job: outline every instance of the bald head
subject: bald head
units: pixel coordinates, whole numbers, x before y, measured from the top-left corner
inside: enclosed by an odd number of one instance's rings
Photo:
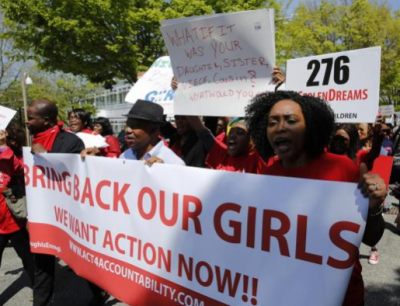
[[[57,122],[58,113],[58,109],[56,105],[52,102],[46,99],[43,99],[39,100],[35,100],[31,106],[34,110],[37,115],[43,118],[47,117],[49,121],[53,124],[56,124]]]
[[[28,107],[27,112],[27,118],[26,125],[32,135],[36,135],[49,129],[57,125],[58,108],[54,103],[46,99],[38,100],[33,102],[32,106]]]

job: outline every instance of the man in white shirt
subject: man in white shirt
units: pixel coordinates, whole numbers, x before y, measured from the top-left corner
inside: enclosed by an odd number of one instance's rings
[[[156,157],[162,160],[166,164],[186,165],[185,164],[182,159],[177,156],[174,152],[165,145],[163,140],[160,137],[160,127],[163,122],[163,108],[158,104],[148,101],[138,100],[133,106],[127,115],[126,130],[125,128],[126,138],[129,148],[120,155],[120,159],[137,160],[147,160],[152,157]]]

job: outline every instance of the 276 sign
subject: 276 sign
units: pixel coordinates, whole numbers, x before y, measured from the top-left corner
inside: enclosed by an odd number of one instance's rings
[[[320,71],[321,65],[325,65],[326,67],[323,80],[322,85],[329,85],[330,78],[332,71],[333,67],[333,79],[335,83],[341,85],[346,83],[349,81],[350,71],[349,66],[345,64],[351,63],[348,56],[341,56],[335,59],[331,58],[325,58],[320,61],[315,59],[310,61],[307,66],[307,70],[312,70],[310,77],[307,82],[307,86],[311,87],[312,86],[319,86],[320,82],[315,80],[315,79]]]
[[[337,122],[362,123],[360,122],[373,123],[378,112],[379,100],[380,67],[381,53],[381,47],[370,48],[341,52],[297,59],[289,60],[287,64],[287,76],[286,89],[297,91],[301,94],[313,96],[321,98],[329,102],[335,113]]]

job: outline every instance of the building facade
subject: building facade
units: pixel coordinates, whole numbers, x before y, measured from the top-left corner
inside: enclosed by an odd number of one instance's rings
[[[114,133],[116,135],[125,128],[126,119],[123,115],[128,113],[133,104],[125,102],[125,98],[132,86],[133,85],[127,84],[113,86],[112,90],[105,90],[100,93],[95,95],[94,100],[94,104],[97,108],[97,112],[95,117],[104,117],[109,119],[112,125]]]

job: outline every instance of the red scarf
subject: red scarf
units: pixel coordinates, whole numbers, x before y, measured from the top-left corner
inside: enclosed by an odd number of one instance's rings
[[[44,147],[47,152],[51,151],[57,135],[60,131],[60,127],[57,125],[43,132],[36,134],[33,138],[33,144],[39,143],[40,144]]]

